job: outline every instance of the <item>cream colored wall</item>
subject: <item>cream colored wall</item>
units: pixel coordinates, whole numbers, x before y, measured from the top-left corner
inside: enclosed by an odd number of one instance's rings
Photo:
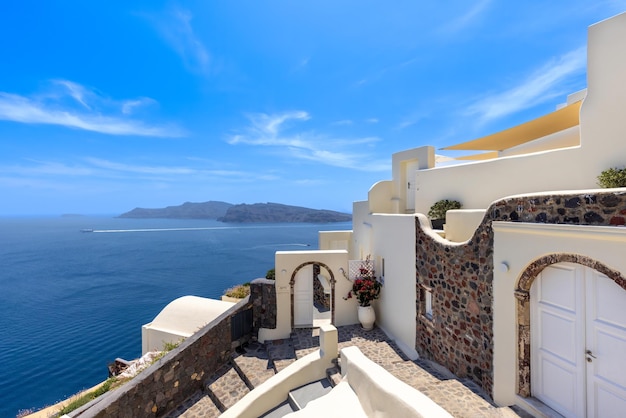
[[[416,357],[415,347],[416,289],[415,248],[415,217],[411,215],[400,215],[376,214],[369,217],[372,227],[372,244],[370,253],[375,261],[376,276],[382,275],[382,259],[385,259],[384,283],[379,300],[374,303],[376,314],[376,323],[390,336],[400,344],[403,351],[412,357]]]
[[[445,238],[450,241],[455,242],[464,242],[470,239],[473,235],[476,229],[482,221],[486,211],[483,209],[461,209],[457,210],[449,210],[446,212],[445,227]]]
[[[436,168],[416,172],[416,177],[420,187],[416,194],[416,212],[427,214],[430,207],[437,201],[442,199],[459,200],[465,208],[486,208],[494,201],[510,195],[552,190],[561,190],[575,188],[594,188],[599,171],[591,173],[586,167],[584,155],[578,147],[562,150],[544,152],[530,155],[506,157],[495,160],[483,161],[461,165]]]
[[[523,399],[516,396],[517,356],[517,339],[516,332],[517,326],[514,291],[521,274],[531,262],[545,255],[557,253],[566,253],[584,255],[600,262],[626,275],[626,228],[570,225],[534,224],[503,222],[494,222],[494,278],[493,282],[494,352],[494,400],[500,405],[524,404]],[[504,264],[508,265],[508,270],[503,268]]]
[[[258,337],[260,342],[277,339],[288,338],[291,332],[291,295],[290,280],[295,269],[304,263],[316,261],[327,265],[332,271],[336,280],[335,289],[335,325],[339,326],[358,323],[355,298],[345,301],[341,298],[348,293],[351,288],[350,282],[342,276],[339,269],[342,268],[347,271],[348,259],[348,250],[327,250],[325,251],[276,251],[275,258],[277,308],[277,325],[275,329],[260,328]]]
[[[320,231],[318,237],[318,246],[319,250],[335,250],[342,249],[350,251],[350,246],[352,238],[352,230],[346,230],[344,231]]]
[[[423,146],[395,153],[392,156],[392,203],[393,211],[389,212],[377,211],[383,213],[405,213],[407,194],[407,189],[406,187],[407,181],[414,181],[413,175],[409,180],[405,174],[406,164],[412,161],[417,161],[419,170],[435,167],[435,151],[433,146]]]
[[[165,330],[151,327],[152,322],[143,326],[141,330],[142,334],[142,355],[143,355],[151,351],[159,351],[163,350],[166,343],[174,344],[179,342],[190,336],[192,334],[178,332],[169,330]]]
[[[382,274],[381,260],[385,258],[385,283],[381,292],[380,299],[373,304],[377,317],[376,322],[391,338],[395,339],[407,355],[415,357],[415,320],[416,315],[415,302],[416,298],[415,289],[416,274],[415,269],[415,217],[411,214],[391,214],[369,213],[368,201],[353,203],[353,233],[352,250],[350,254],[350,260],[359,260],[371,255],[375,263],[376,275]]]
[[[353,212],[352,216],[353,230],[351,249],[349,256],[349,260],[357,260],[365,258],[371,251],[370,245],[371,239],[371,229],[369,205],[367,201],[353,202]]]
[[[396,213],[398,210],[398,205],[399,199],[394,199],[393,192],[393,181],[381,181],[374,184],[370,189],[368,193],[369,211],[379,213]]]
[[[419,188],[416,194],[416,212],[426,213],[433,203],[441,199],[458,199],[465,207],[486,208],[494,200],[508,195],[544,191],[591,188],[596,188],[596,178],[602,170],[616,166],[623,166],[626,153],[626,142],[624,138],[626,126],[623,110],[626,106],[626,83],[623,78],[626,73],[626,56],[623,52],[626,40],[626,13],[589,27],[587,72],[588,86],[587,95],[581,107],[580,120],[581,146],[521,156],[516,156],[455,166],[418,170],[416,174]]]

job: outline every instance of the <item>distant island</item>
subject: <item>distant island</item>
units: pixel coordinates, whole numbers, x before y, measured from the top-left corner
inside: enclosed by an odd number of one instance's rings
[[[233,223],[315,223],[348,222],[353,218],[350,214],[327,210],[321,210],[275,203],[233,204],[217,201],[207,201],[209,202],[197,203],[187,202],[181,205],[157,209],[136,208],[117,217],[122,218],[157,218],[180,219],[215,219],[222,222]]]

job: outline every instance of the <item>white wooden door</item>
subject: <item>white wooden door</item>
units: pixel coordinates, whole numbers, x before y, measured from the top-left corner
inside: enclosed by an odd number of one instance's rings
[[[626,292],[613,281],[604,275],[594,270],[589,270],[587,276],[587,318],[586,331],[587,339],[586,350],[590,350],[587,356],[587,404],[588,417],[626,417]]]
[[[313,265],[308,265],[299,270],[296,276],[294,286],[294,326],[299,327],[311,327],[313,324]]]
[[[576,264],[558,263],[543,270],[531,288],[531,385],[534,396],[565,417],[622,417],[626,408],[626,361],[623,354],[626,350],[626,293],[610,279],[596,271]]]
[[[585,367],[583,323],[585,319],[581,308],[583,295],[581,275],[583,271],[572,264],[561,263],[545,268],[537,278],[531,288],[531,386],[534,396],[558,412],[567,417],[585,417],[585,406],[584,371]]]
[[[414,212],[415,208],[416,181],[416,171],[418,167],[418,161],[408,161],[405,166],[406,192],[406,212]]]

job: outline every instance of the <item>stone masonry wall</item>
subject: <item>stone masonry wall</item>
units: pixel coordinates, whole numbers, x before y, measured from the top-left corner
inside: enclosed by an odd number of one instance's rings
[[[275,280],[271,280],[261,278],[251,281],[251,287],[250,299],[253,309],[253,333],[255,338],[258,337],[259,328],[275,329],[277,321],[277,300],[275,286]]]
[[[253,327],[258,331],[257,325],[265,327],[276,323],[276,300],[274,282],[266,279],[257,279],[251,283],[251,296],[243,300],[205,326],[147,369],[118,389],[105,395],[106,397],[85,411],[80,417],[159,417],[174,409],[195,392],[202,389],[205,381],[216,371],[231,358],[234,348],[252,336],[246,335],[239,341],[231,342],[231,318],[237,313],[247,309],[253,308]]]
[[[416,349],[420,355],[434,360],[445,366],[458,376],[470,378],[488,392],[492,394],[493,378],[493,294],[492,290],[493,272],[493,231],[491,225],[493,221],[613,226],[622,228],[626,223],[626,189],[613,189],[605,191],[598,190],[580,194],[568,194],[532,195],[512,197],[495,202],[489,207],[483,220],[467,244],[441,243],[424,231],[416,217],[417,320]],[[427,291],[432,293],[432,317],[425,315],[425,303]]]

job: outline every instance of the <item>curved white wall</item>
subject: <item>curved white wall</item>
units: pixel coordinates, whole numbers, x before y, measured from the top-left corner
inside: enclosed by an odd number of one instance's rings
[[[473,235],[476,229],[483,220],[486,210],[482,209],[460,209],[456,210],[449,210],[446,212],[445,229],[445,238],[450,241],[455,242],[463,242],[469,240]]]

